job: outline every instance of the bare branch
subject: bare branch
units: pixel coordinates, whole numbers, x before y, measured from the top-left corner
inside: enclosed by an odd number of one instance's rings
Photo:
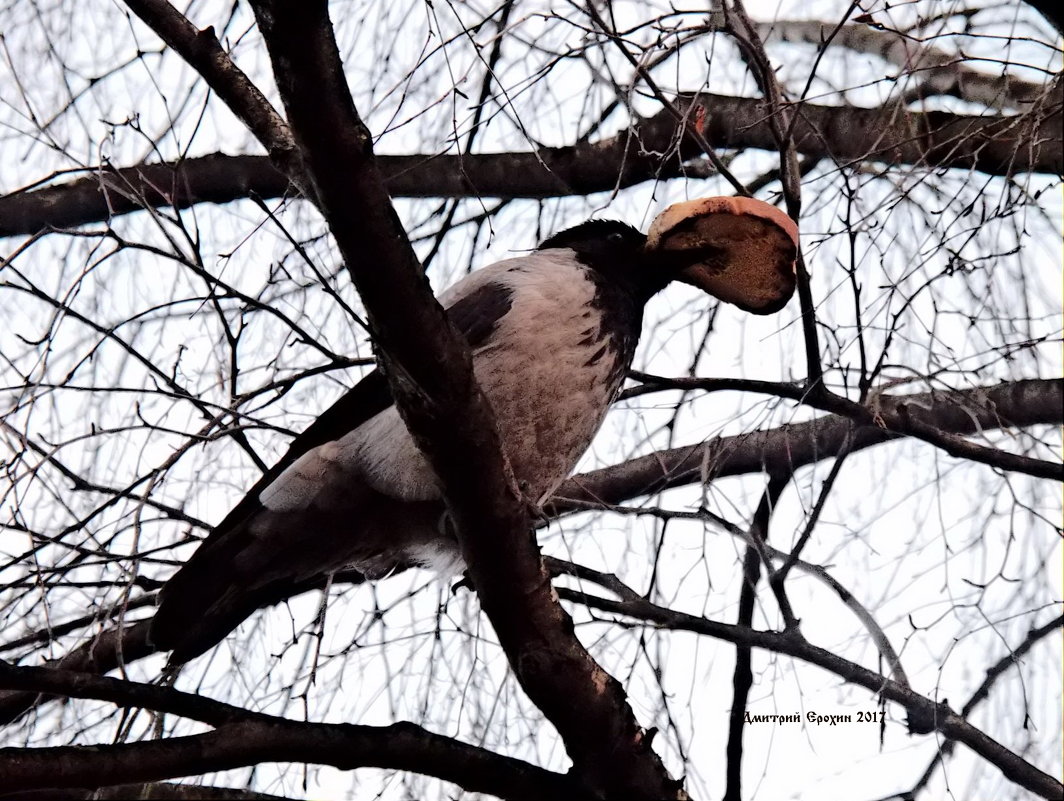
[[[12,666],[0,660],[0,686],[108,701],[124,708],[144,708],[199,720],[217,728],[205,734],[132,744],[73,747],[0,749],[0,775],[4,775],[4,791],[14,792],[47,788],[96,788],[124,782],[148,782],[276,761],[331,765],[343,770],[378,767],[407,770],[446,779],[474,792],[483,792],[510,799],[581,798],[585,795],[570,778],[427,731],[411,723],[398,723],[383,727],[302,723],[257,713],[173,689],[61,670]]]
[[[15,794],[8,794],[0,790],[0,801],[96,801],[101,798],[148,799],[155,801],[298,801],[293,798],[248,790],[205,785],[153,782],[147,783],[112,785],[93,789],[77,788],[21,791]]]
[[[685,137],[684,160],[698,155],[684,127],[691,114],[679,122],[666,110],[644,120],[634,120],[632,131],[605,140],[529,152],[383,155],[376,159],[389,193],[393,197],[541,198],[588,194],[684,175],[683,163],[672,156],[675,142]],[[803,104],[794,124],[793,141],[797,151],[812,159],[832,159],[838,163],[885,162],[896,165],[968,169],[1000,175],[1028,172],[1059,174],[1064,170],[1064,149],[1059,136],[1061,118],[1059,103],[1041,112],[1017,116],[968,116],[939,112],[913,112],[892,108],[871,109]],[[199,203],[224,203],[252,196],[275,198],[289,194],[288,178],[262,156],[214,154],[167,164],[145,164],[118,169],[105,165],[72,182],[0,196],[0,236],[30,234],[46,228],[67,228],[150,207],[174,206],[181,209]],[[764,100],[701,94],[696,97],[708,111],[702,133],[714,148],[775,150],[777,145],[768,122]],[[631,144],[633,134],[640,147],[634,153]]]
[[[258,88],[233,62],[223,49],[212,28],[200,30],[165,0],[125,0],[126,5],[139,17],[171,48],[199,73],[233,112],[256,137],[266,150],[271,161],[299,186],[303,186],[299,154],[287,125]]]
[[[994,684],[1012,667],[1017,666],[1022,658],[1038,643],[1053,633],[1059,633],[1064,622],[1064,615],[1059,615],[1041,626],[1032,628],[1022,642],[987,670],[984,680],[972,694],[959,712],[961,717],[967,718],[981,702],[987,699]],[[956,740],[947,740],[938,750],[923,774],[910,792],[915,799],[928,784],[937,767],[955,751]]]
[[[943,702],[938,703],[884,676],[810,643],[795,629],[779,632],[753,630],[747,627],[723,623],[663,608],[637,596],[615,601],[569,590],[559,590],[560,597],[598,609],[635,618],[674,630],[694,632],[749,647],[755,647],[794,657],[827,670],[848,682],[861,686],[906,708],[910,733],[925,734],[937,731],[947,738],[964,744],[996,767],[1012,781],[1046,799],[1058,799],[1064,791],[1064,786],[1057,779],[1042,771],[971,724]]]
[[[793,477],[793,472],[783,471],[770,474],[750,527],[743,563],[743,580],[738,604],[737,625],[748,629],[752,628],[757,589],[763,562],[769,573],[773,570],[766,551],[770,520],[780,496]],[[726,748],[726,780],[725,801],[740,801],[743,751],[743,734],[749,694],[753,684],[752,651],[749,646],[737,644],[732,683],[732,704],[729,716],[728,737]],[[775,588],[788,628],[796,628],[796,621],[781,587]]]
[[[559,514],[575,510],[565,501],[616,503],[663,489],[721,477],[761,471],[763,463],[798,466],[810,464],[838,453],[852,425],[851,418],[833,414],[817,420],[660,451],[570,479],[558,489],[552,508]],[[1064,380],[1046,379],[1013,382],[967,390],[922,393],[906,396],[880,396],[881,405],[885,399],[899,416],[902,408],[908,409],[910,418],[941,432],[963,435],[1005,427],[1060,423],[1064,417]],[[854,434],[853,451],[898,438],[900,434],[874,425],[863,425]],[[795,387],[781,383],[777,394],[789,398]]]

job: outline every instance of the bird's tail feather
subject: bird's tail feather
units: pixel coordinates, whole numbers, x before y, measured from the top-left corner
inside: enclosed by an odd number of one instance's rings
[[[270,604],[263,594],[271,583],[241,567],[247,553],[255,550],[255,539],[250,530],[249,520],[245,519],[220,536],[208,538],[181,569],[170,579],[161,591],[159,604],[152,623],[149,637],[154,646],[161,650],[172,650],[170,664],[181,664],[205,652],[219,642],[235,627],[258,608]]]
[[[444,509],[440,502],[403,502],[386,498],[364,487],[351,487],[349,504],[325,510],[311,508],[282,514],[261,508],[229,526],[215,530],[163,588],[149,637],[158,650],[172,650],[170,664],[181,664],[207,651],[258,609],[326,584],[332,574],[343,569],[346,583],[357,583],[360,578],[381,576],[404,569],[419,561],[411,556],[441,539],[436,526]]]

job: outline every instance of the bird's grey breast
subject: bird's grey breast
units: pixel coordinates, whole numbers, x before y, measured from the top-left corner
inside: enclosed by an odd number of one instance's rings
[[[566,478],[591,441],[622,382],[638,336],[639,311],[590,268],[580,263],[568,249],[540,251],[521,260],[498,279],[512,290],[512,308],[497,323],[494,333],[474,354],[474,368],[479,382],[494,407],[503,442],[516,476],[533,500],[542,501]]]
[[[469,276],[440,297],[454,323],[470,343],[477,380],[493,407],[502,442],[515,474],[533,500],[542,501],[567,477],[595,434],[624,377],[638,337],[640,311],[623,292],[574,257],[569,249],[551,249],[498,263]],[[415,502],[439,498],[438,480],[411,437],[396,408],[392,405],[333,443],[313,449],[261,495],[264,505],[275,510],[307,507],[327,474],[340,481],[359,480],[388,497]]]

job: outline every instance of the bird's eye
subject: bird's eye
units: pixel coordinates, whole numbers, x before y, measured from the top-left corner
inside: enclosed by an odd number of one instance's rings
[[[619,245],[624,243],[625,239],[624,235],[620,232],[614,232],[607,235],[607,240],[610,244],[615,245]]]

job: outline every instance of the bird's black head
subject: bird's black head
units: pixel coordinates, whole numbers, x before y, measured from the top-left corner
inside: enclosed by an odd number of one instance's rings
[[[573,250],[581,262],[616,284],[627,287],[643,301],[666,284],[656,270],[647,269],[646,236],[630,225],[614,220],[592,220],[562,231],[543,241],[537,249],[565,248]]]
[[[675,279],[694,286],[715,297],[753,313],[769,314],[779,310],[788,302],[796,286],[796,254],[799,241],[798,227],[783,210],[749,197],[709,197],[675,203],[655,218],[646,237],[633,227],[617,221],[593,220],[555,234],[540,244],[539,249],[566,248],[616,290],[640,305]]]
[[[562,248],[569,248],[579,253],[594,257],[616,256],[641,250],[646,243],[646,236],[630,225],[614,220],[591,220],[555,234],[542,242],[537,249]]]

